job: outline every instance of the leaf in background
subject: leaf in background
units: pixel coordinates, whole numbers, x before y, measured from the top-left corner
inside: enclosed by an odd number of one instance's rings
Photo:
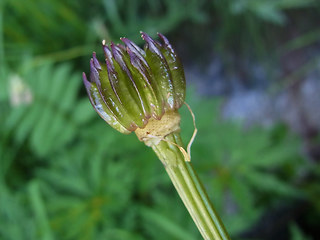
[[[38,169],[37,174],[38,178],[43,182],[42,191],[48,205],[50,221],[58,236],[62,236],[73,239],[96,239],[97,234],[101,234],[100,228],[109,229],[125,223],[127,218],[136,214],[130,207],[130,203],[133,190],[135,171],[130,165],[132,165],[132,159],[127,159],[124,155],[120,161],[115,160],[114,155],[109,155],[108,141],[101,141],[113,135],[113,131],[110,135],[104,135],[100,139],[97,134],[105,131],[96,132],[94,127],[85,129],[87,133],[81,136],[76,144],[67,151],[52,157],[52,163],[50,167],[46,169]],[[96,144],[89,139],[91,139],[90,132],[96,136]],[[94,151],[97,149],[101,149],[102,145],[104,151]],[[133,228],[137,224],[130,221]],[[131,226],[126,224],[124,227]]]
[[[108,27],[112,35],[116,39],[126,33],[127,37],[136,42],[141,42],[136,33],[142,30],[149,33],[151,35],[156,34],[157,30],[159,32],[165,33],[178,26],[187,20],[192,20],[198,22],[203,22],[207,19],[206,14],[202,9],[205,3],[204,1],[196,0],[185,1],[177,0],[176,1],[168,0],[145,2],[134,0],[126,0],[122,1],[110,0],[103,0],[102,5],[105,12],[101,13],[101,17],[105,20],[107,29]],[[141,14],[141,9],[148,9],[147,14]],[[182,3],[185,11],[180,11],[181,5]]]
[[[298,197],[298,198],[302,196],[300,191],[292,186],[288,183],[282,181],[271,174],[269,173],[255,172],[251,171],[253,172],[247,172],[246,178],[247,178],[249,184],[253,186],[258,190],[261,192],[269,192],[283,195],[285,196]]]
[[[35,181],[29,184],[28,188],[29,200],[33,209],[35,220],[37,223],[38,228],[39,226],[38,233],[38,238],[40,238],[44,240],[52,240],[54,239],[49,224],[49,220],[47,216],[46,210],[39,190],[39,186],[37,182]]]
[[[169,239],[193,240],[194,240],[194,237],[187,231],[188,230],[178,225],[169,218],[168,218],[161,213],[156,211],[152,209],[142,207],[140,210],[143,218],[145,218],[145,221],[148,222],[152,223],[158,226],[160,231],[163,233],[164,232],[168,233],[168,235],[172,237]]]
[[[0,189],[1,193],[0,200],[0,238],[8,240],[17,240],[15,239],[24,240],[31,240],[38,239],[37,234],[37,227],[36,223],[32,217],[29,206],[27,206],[24,197],[21,193],[13,194],[0,182]]]
[[[195,166],[200,172],[200,178],[203,178],[209,195],[219,212],[224,212],[223,218],[229,231],[233,234],[239,233],[249,226],[261,216],[266,210],[266,206],[271,203],[260,205],[259,198],[272,195],[272,199],[286,199],[290,196],[293,200],[301,197],[301,193],[294,181],[298,178],[295,172],[284,174],[290,168],[295,169],[299,168],[301,158],[297,149],[299,143],[298,139],[282,129],[277,128],[268,130],[260,128],[243,129],[238,123],[227,122],[219,120],[219,100],[212,105],[195,100],[191,105],[197,117],[196,121],[198,130],[198,134],[192,146],[192,160]],[[189,136],[193,128],[191,119],[187,122],[182,122],[183,128],[189,130]],[[210,114],[207,113],[210,108]]]
[[[40,156],[44,156],[59,150],[64,147],[74,139],[77,134],[76,129],[90,121],[95,116],[90,109],[90,104],[86,101],[77,99],[77,93],[81,83],[79,76],[71,74],[71,67],[65,64],[54,67],[51,65],[44,65],[40,68],[30,69],[24,72],[26,78],[23,80],[31,87],[33,102],[28,106],[12,107],[6,123],[9,129],[14,132],[16,140],[20,143],[22,143],[29,139],[30,147]]]
[[[69,47],[74,46],[75,42],[83,41],[83,37],[88,26],[85,23],[83,14],[81,15],[77,4],[69,1],[41,0],[31,0],[27,2],[18,0],[12,0],[4,2],[4,18],[6,19],[6,23],[4,26],[4,39],[6,43],[6,51],[9,56],[15,57],[15,60],[19,59],[21,54],[20,49],[24,48],[37,54],[41,53],[42,54],[68,48]],[[28,22],[24,20],[28,18]]]
[[[290,230],[289,228],[291,237],[290,239],[293,240],[311,240],[311,238],[310,238],[303,233],[303,232],[296,224],[292,223],[290,225]]]

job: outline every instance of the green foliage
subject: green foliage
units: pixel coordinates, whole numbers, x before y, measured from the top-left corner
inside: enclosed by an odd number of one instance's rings
[[[189,1],[177,0],[174,1],[170,0],[142,1],[138,0],[102,0],[103,9],[105,10],[105,14],[103,14],[102,19],[105,19],[110,28],[112,35],[116,37],[121,37],[125,33],[127,38],[134,40],[134,42],[141,41],[138,35],[137,37],[137,32],[142,31],[154,34],[157,32],[165,33],[178,27],[182,23],[187,21],[202,22],[206,19],[206,15],[202,9],[205,1],[193,0]],[[183,4],[183,11],[181,11],[181,7]],[[144,12],[144,14],[140,13]]]
[[[111,158],[107,155],[104,157],[87,157],[88,148],[80,152],[84,154],[74,153],[80,158],[76,158],[70,153],[66,153],[67,156],[56,156],[60,159],[55,159],[53,166],[49,169],[41,170],[38,172],[37,176],[44,181],[43,190],[45,196],[47,200],[51,226],[56,233],[59,239],[96,239],[98,235],[102,235],[108,240],[113,229],[125,229],[129,232],[134,232],[133,229],[136,224],[134,220],[136,213],[135,207],[131,207],[131,199],[133,194],[136,175],[136,171],[128,171],[128,168],[134,170],[132,160],[124,158],[119,162]],[[105,232],[107,229],[111,233]],[[107,149],[109,144],[106,144]]]
[[[196,116],[207,116],[197,120],[198,132],[198,137],[193,145],[192,152],[192,158],[197,169],[204,173],[204,182],[209,191],[209,194],[212,198],[219,211],[226,213],[223,217],[230,232],[236,233],[250,226],[265,211],[265,207],[270,206],[281,199],[303,198],[303,195],[296,183],[297,179],[297,172],[303,163],[298,151],[299,140],[287,133],[281,126],[271,130],[266,130],[255,128],[245,130],[238,124],[224,121],[219,118],[219,101],[211,101],[207,100],[205,104],[201,101],[193,104],[193,108]],[[208,114],[208,108],[212,113]],[[187,125],[181,128],[186,129]],[[188,132],[190,136],[191,128]]]
[[[37,239],[36,226],[33,221],[30,217],[31,212],[29,207],[24,200],[26,196],[25,192],[11,193],[9,189],[1,183],[0,188],[1,195],[0,198],[0,220],[1,224],[0,229],[0,235],[1,239],[11,240],[20,239],[30,240]]]
[[[276,24],[283,24],[287,21],[287,17],[285,15],[283,11],[287,9],[299,9],[309,7],[315,2],[312,0],[257,0],[241,0],[239,1],[230,1],[230,9],[232,14],[238,15],[249,13],[253,14],[256,18],[268,22]]]
[[[8,133],[13,133],[16,144],[22,144],[27,141],[34,152],[41,157],[60,150],[75,138],[77,128],[87,122],[93,115],[89,108],[89,104],[85,99],[81,100],[77,99],[77,93],[80,86],[79,75],[71,74],[71,67],[65,64],[55,68],[49,65],[44,65],[37,69],[33,69],[29,67],[23,72],[23,78],[16,76],[12,76],[9,80],[11,83],[12,93],[11,97],[16,98],[21,98],[26,91],[30,90],[32,101],[30,104],[26,103],[21,103],[20,105],[14,106],[8,115],[5,124],[5,128]],[[17,88],[20,83],[25,86],[21,93]],[[18,78],[17,82],[13,78]]]
[[[25,53],[33,54],[41,58],[33,60],[37,63],[44,58],[49,58],[52,60],[59,61],[90,54],[93,44],[97,44],[102,39],[113,40],[117,40],[125,34],[125,36],[135,41],[137,40],[141,42],[138,33],[142,30],[152,34],[159,32],[166,33],[173,30],[186,21],[201,22],[205,21],[207,14],[202,10],[205,1],[191,0],[193,1],[173,0],[142,1],[140,0],[101,0],[97,1],[93,4],[85,1],[78,2],[57,0],[31,0],[27,2],[19,0],[4,0],[2,4],[4,9],[3,16],[6,20],[3,31],[4,32],[5,48],[7,55],[7,60],[13,65],[21,56],[21,48],[25,49]],[[180,11],[182,3],[184,7],[184,11]]]
[[[291,240],[309,240],[312,238],[307,237],[296,224],[291,224],[290,226]]]
[[[104,38],[114,39],[124,35],[134,40],[139,30],[165,33],[175,31],[185,24],[189,29],[190,23],[207,23],[205,30],[210,35],[211,30],[218,37],[216,45],[226,49],[235,38],[244,48],[256,43],[258,49],[265,46],[262,32],[270,25],[285,26],[289,9],[313,8],[314,1],[254,1],[249,0],[205,1],[160,0],[156,1],[98,1],[94,4],[83,1],[40,0],[0,0],[0,217],[0,239],[8,240],[59,239],[63,240],[84,239],[131,239],[135,240],[150,239],[200,239],[199,234],[174,189],[161,164],[151,150],[138,141],[133,134],[126,136],[114,131],[99,118],[90,105],[81,82],[80,70],[86,70],[77,57],[89,54],[95,48],[89,47]],[[189,94],[189,101],[196,115],[199,132],[192,148],[192,160],[212,199],[233,237],[237,240],[237,233],[249,229],[270,207],[292,202],[303,197],[312,207],[312,217],[317,219],[320,211],[319,198],[319,167],[303,159],[299,153],[300,141],[282,126],[271,129],[243,129],[236,123],[226,122],[219,119],[219,102],[208,99],[198,100],[194,94]],[[286,50],[290,51],[318,42],[319,31],[311,31],[289,43]],[[193,128],[190,114],[184,109],[182,126],[185,143],[190,138]],[[292,239],[306,239],[304,230],[293,224],[288,224]],[[72,64],[53,64],[68,59],[75,59]],[[88,67],[88,57],[83,59]]]
[[[80,97],[78,93],[81,85],[80,74],[71,74],[71,67],[65,64],[59,65],[45,64],[38,68],[30,67],[27,60],[21,67],[18,78],[22,86],[22,93],[31,92],[32,100],[28,102],[28,98],[16,105],[9,105],[9,98],[16,91],[11,91],[1,102],[6,112],[0,126],[1,136],[1,185],[0,226],[0,237],[4,239],[153,239],[198,239],[199,235],[176,193],[160,162],[156,158],[152,151],[139,142],[135,135],[122,135],[108,127],[95,113],[86,98]],[[298,153],[299,141],[282,127],[269,130],[254,128],[245,130],[235,123],[226,122],[218,118],[220,101],[200,100],[189,94],[189,102],[195,111],[199,133],[192,147],[192,160],[204,181],[210,195],[226,223],[227,227],[233,236],[249,227],[272,205],[303,197],[299,184],[298,170],[304,168],[308,170]],[[190,137],[193,129],[191,117],[187,110],[182,109],[182,127],[185,141]],[[9,75],[8,82],[18,75]],[[16,224],[23,221],[27,224]]]
[[[87,25],[85,23],[83,17],[81,17],[78,6],[75,2],[69,1],[41,0],[32,0],[28,1],[14,0],[4,0],[4,16],[6,23],[4,29],[6,45],[5,46],[7,51],[14,60],[18,60],[21,55],[20,49],[23,48],[36,54],[42,54],[63,49],[63,48],[70,47],[77,41],[84,38]],[[63,39],[63,41],[59,41],[59,39]],[[85,44],[83,40],[81,44]]]
[[[0,232],[3,237],[9,239],[28,239],[34,237],[45,239],[97,239],[101,238],[134,239],[198,239],[198,234],[175,192],[161,165],[151,151],[138,141],[134,135],[124,136],[110,129],[92,110],[87,99],[79,98],[78,93],[81,82],[78,74],[72,75],[70,66],[45,64],[39,68],[32,68],[25,63],[19,73],[19,80],[23,84],[22,93],[28,91],[32,94],[32,102],[22,102],[17,106],[6,106],[6,116],[1,124],[2,140],[1,149],[6,149],[2,159],[3,163],[2,189],[1,219],[6,225],[1,224]],[[193,146],[193,161],[200,173],[211,196],[226,222],[228,229],[234,234],[249,227],[269,206],[284,199],[302,197],[301,192],[296,184],[296,172],[301,166],[302,162],[297,152],[298,141],[280,127],[272,130],[255,129],[243,130],[239,125],[219,120],[218,116],[219,102],[215,101],[190,99],[196,115],[199,134]],[[184,121],[182,127],[187,135],[193,131],[189,112],[182,111]],[[15,235],[26,231],[23,224],[12,224],[26,219],[32,231],[22,237]],[[16,195],[10,193],[12,187],[19,189]],[[22,172],[20,165],[30,168],[27,172]],[[28,207],[19,210],[22,201]],[[7,223],[16,226],[7,229]],[[10,213],[8,209],[15,208],[15,212]],[[213,114],[207,114],[209,108]]]
[[[276,29],[287,27],[289,23],[288,16],[289,12],[294,10],[315,9],[319,6],[317,1],[311,0],[227,0],[225,1],[212,1],[216,17],[219,19],[219,26],[217,32],[217,49],[220,50],[225,51],[233,47],[235,52],[248,52],[252,55],[259,54],[266,54],[266,49],[273,43],[274,35],[279,35]]]
[[[18,0],[3,0],[1,4],[3,8],[3,16],[6,23],[3,28],[7,60],[12,66],[21,56],[21,49],[24,49],[23,54],[30,53],[39,57],[33,60],[37,63],[41,62],[43,58],[57,61],[61,61],[89,55],[91,51],[102,39],[118,41],[119,37],[125,36],[137,42],[141,41],[137,33],[142,30],[154,36],[157,31],[166,34],[186,26],[188,37],[196,42],[200,40],[196,36],[192,36],[190,26],[200,27],[205,26],[203,31],[210,35],[212,31],[216,39],[214,45],[216,49],[227,50],[233,47],[237,51],[254,49],[250,54],[261,53],[266,48],[269,35],[277,34],[277,31],[267,34],[271,26],[286,27],[289,22],[288,13],[297,10],[313,10],[320,5],[314,0],[227,0],[223,1],[203,0],[156,0],[152,1],[134,0],[100,0],[93,3],[85,1],[39,0],[22,1]]]

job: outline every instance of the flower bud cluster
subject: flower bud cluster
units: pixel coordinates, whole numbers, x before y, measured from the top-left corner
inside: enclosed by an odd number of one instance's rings
[[[108,47],[103,40],[102,45],[105,57],[105,63],[99,62],[94,52],[90,64],[90,76],[89,81],[83,72],[83,80],[92,105],[99,115],[110,125],[117,130],[123,133],[129,133],[139,128],[144,128],[147,124],[150,118],[160,120],[165,113],[175,111],[180,108],[184,101],[185,97],[185,79],[183,67],[176,53],[167,39],[162,34],[158,34],[161,42],[156,41],[142,31],[141,35],[146,43],[143,50],[126,38],[120,38],[124,45],[111,43]]]

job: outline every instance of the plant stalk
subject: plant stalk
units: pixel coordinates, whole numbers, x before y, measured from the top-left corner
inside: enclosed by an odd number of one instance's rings
[[[151,146],[163,164],[180,197],[185,205],[198,228],[202,236],[206,240],[226,240],[230,238],[222,222],[211,204],[206,192],[197,175],[192,166],[191,162],[187,162],[184,156],[176,145],[183,146],[179,132],[174,132],[165,137],[166,141],[161,141],[156,145]]]

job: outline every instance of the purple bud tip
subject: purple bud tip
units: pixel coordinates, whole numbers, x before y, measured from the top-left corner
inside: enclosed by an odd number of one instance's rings
[[[147,39],[150,39],[150,36],[147,34],[141,31],[140,32],[141,36],[143,40],[147,41]]]
[[[87,78],[85,73],[83,71],[82,78],[83,76],[83,81],[86,88],[87,89],[89,89],[91,86],[91,82],[89,82]]]
[[[82,73],[83,81],[88,81],[85,73],[84,72]]]
[[[116,46],[120,49],[125,52],[126,50],[125,46],[124,46],[121,44],[117,44]]]
[[[168,39],[163,35],[160,33],[158,33],[159,38],[160,37],[164,44],[164,47],[168,48],[171,52],[174,52],[174,50]]]
[[[138,46],[136,46],[132,43],[133,42],[126,38],[121,38],[121,40],[127,47],[127,48],[131,49],[132,52],[134,47],[134,50],[138,50],[135,48]]]
[[[108,59],[110,62],[112,58],[112,54],[108,46],[107,45],[103,45],[103,49],[106,59]]]
[[[112,41],[110,47],[111,45],[111,48],[112,54],[117,61],[121,56],[121,52],[119,48],[120,47],[117,47]]]
[[[151,45],[155,45],[155,41],[147,34],[142,32],[142,36],[141,34],[142,39],[146,41],[147,43],[147,44]]]
[[[114,71],[114,67],[113,63],[110,59],[106,58],[105,61],[108,71],[112,71],[110,70]]]
[[[165,36],[160,33],[157,33],[157,34],[161,39],[164,43],[166,45],[170,45],[169,41]]]
[[[94,65],[94,61],[93,58],[91,58],[90,63],[90,68],[91,72],[90,77],[91,82],[94,82],[99,83],[99,75],[98,71]]]
[[[94,51],[93,53],[93,61],[95,68],[99,69],[100,70],[101,70],[101,66],[100,66],[99,62],[96,57],[96,53]]]
[[[120,39],[123,43],[127,45],[131,45],[131,41],[129,39],[125,38],[120,38]]]
[[[109,62],[107,58],[106,60],[106,64],[108,73],[112,73],[111,74],[115,73],[113,66],[110,61]]]
[[[160,44],[158,42],[154,40],[147,34],[143,32],[141,32],[141,36],[143,40],[144,40],[148,43],[155,44],[153,45]]]
[[[145,52],[130,40],[126,38],[121,38],[122,42],[126,45],[127,49],[126,51],[130,54],[130,51],[132,54],[132,52],[136,54],[134,55],[137,55],[141,61],[142,61],[146,64],[147,64],[144,58],[145,54]]]
[[[145,40],[148,47],[151,51],[155,53],[159,56],[161,57],[162,55],[159,49],[157,48],[160,47],[160,44],[152,39],[148,34],[142,32],[142,36],[143,40]]]
[[[120,48],[113,43],[111,43],[111,48],[114,59],[116,60],[121,67],[123,69],[127,71],[127,67],[123,59],[123,53],[122,53]]]
[[[94,65],[93,58],[91,58],[90,61],[90,68],[91,72],[92,70],[96,70]]]

